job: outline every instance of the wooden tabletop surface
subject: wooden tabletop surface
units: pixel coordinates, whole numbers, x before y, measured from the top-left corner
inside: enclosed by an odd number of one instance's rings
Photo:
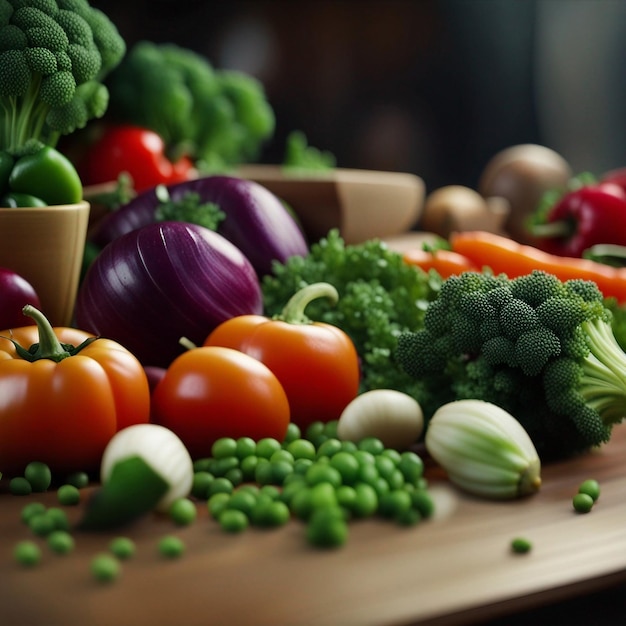
[[[177,529],[169,519],[151,514],[122,532],[137,542],[137,555],[123,564],[121,577],[109,585],[96,582],[89,573],[90,560],[118,533],[73,533],[77,544],[73,553],[59,557],[43,547],[43,561],[32,570],[18,565],[11,557],[16,541],[34,537],[20,521],[20,512],[25,504],[36,499],[55,506],[56,492],[20,497],[8,494],[6,484],[0,483],[0,534],[2,545],[0,561],[0,625],[5,626],[149,626],[242,625],[396,626],[406,624],[466,624],[507,615],[546,602],[556,601],[626,580],[626,425],[616,427],[612,441],[601,449],[569,461],[544,467],[542,491],[530,498],[511,502],[491,502],[462,495],[448,484],[440,472],[429,474],[431,489],[438,505],[436,518],[407,529],[382,520],[352,521],[346,546],[328,551],[311,548],[305,541],[303,524],[296,520],[277,530],[250,530],[238,535],[224,534],[200,503],[198,519],[190,526]],[[602,494],[590,514],[576,514],[570,502],[581,481],[593,477],[601,484]],[[185,541],[187,552],[178,560],[168,561],[158,555],[155,545],[161,536],[174,533]],[[527,537],[534,546],[529,554],[517,555],[510,552],[510,541],[517,536]],[[67,507],[71,520],[79,519],[81,507]]]

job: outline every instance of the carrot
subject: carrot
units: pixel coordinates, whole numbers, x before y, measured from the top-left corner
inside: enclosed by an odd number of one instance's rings
[[[453,251],[444,249],[432,251],[428,251],[418,248],[406,251],[403,256],[405,263],[420,267],[423,271],[435,270],[444,279],[452,275],[459,274],[465,271],[475,271],[478,269],[476,265],[463,255]]]
[[[563,281],[571,279],[582,279],[594,281],[605,297],[614,297],[621,304],[626,303],[626,268],[617,268],[587,259],[560,256],[544,252],[532,246],[519,243],[507,237],[483,231],[453,232],[449,238],[452,250],[466,257],[479,268],[489,268],[496,274],[503,273],[512,278],[530,273],[534,270],[541,270],[553,274]]]

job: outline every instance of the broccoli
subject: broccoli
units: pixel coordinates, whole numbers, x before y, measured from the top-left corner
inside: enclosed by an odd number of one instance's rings
[[[85,126],[90,119],[103,116],[108,106],[108,92],[102,81],[107,74],[119,63],[126,51],[125,43],[114,25],[103,12],[90,6],[87,0],[0,0],[0,150],[16,153],[27,143],[35,140],[54,148],[59,138]]]
[[[332,229],[328,235],[312,245],[306,257],[292,257],[283,264],[277,262],[273,263],[273,273],[264,277],[262,283],[265,312],[270,316],[280,313],[284,305],[293,294],[308,284],[323,281],[333,284],[341,297],[336,305],[331,305],[324,298],[308,304],[307,313],[308,318],[337,326],[351,336],[362,362],[362,390],[391,388],[414,395],[422,385],[407,375],[394,360],[393,355],[398,335],[403,331],[421,328],[424,311],[428,302],[435,298],[441,279],[433,274],[428,274],[405,264],[401,254],[392,251],[380,240],[371,240],[358,244],[346,245],[338,230]]]
[[[399,335],[395,358],[409,375],[422,381],[439,405],[462,398],[482,399],[497,404],[515,416],[529,433],[540,455],[545,459],[566,458],[608,441],[613,426],[626,416],[626,355],[616,340],[612,328],[612,314],[595,282],[576,279],[562,282],[550,273],[535,271],[511,280],[505,275],[470,272],[451,277],[443,282],[438,297],[427,307],[422,328]]]
[[[258,155],[262,142],[272,135],[275,125],[274,113],[266,99],[262,85],[250,75],[234,71],[217,71],[203,55],[174,44],[159,44],[147,41],[141,41],[135,44],[115,70],[109,75],[106,82],[111,96],[108,115],[115,123],[128,123],[147,128],[157,133],[164,141],[168,158],[174,163],[183,155],[189,157],[201,171],[224,171],[237,164],[253,159]]]
[[[154,190],[159,201],[155,211],[155,221],[181,221],[200,225],[210,230],[216,231],[221,222],[225,219],[225,214],[216,203],[202,201],[198,193],[189,191],[177,200],[172,200],[166,186],[160,185]]]

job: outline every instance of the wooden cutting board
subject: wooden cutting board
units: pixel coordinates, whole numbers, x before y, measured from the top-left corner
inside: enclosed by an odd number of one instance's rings
[[[44,560],[35,569],[24,569],[13,562],[11,555],[15,542],[32,536],[18,518],[23,505],[36,499],[55,505],[55,492],[25,497],[8,495],[5,483],[0,498],[0,535],[2,543],[0,562],[0,625],[5,626],[175,626],[218,625],[327,626],[423,624],[465,624],[569,597],[626,579],[626,425],[617,427],[610,445],[571,461],[544,466],[542,491],[528,499],[501,503],[476,499],[456,492],[437,468],[427,470],[438,509],[435,519],[406,529],[380,519],[351,523],[349,541],[343,548],[324,552],[307,546],[303,525],[296,520],[277,530],[250,530],[237,536],[223,533],[201,505],[196,523],[180,530],[164,517],[148,516],[123,532],[137,543],[137,555],[124,564],[121,577],[112,584],[97,584],[89,574],[90,559],[105,549],[113,534],[75,534],[76,548],[71,555],[57,556],[44,549]],[[589,514],[575,514],[570,501],[585,478],[596,478],[603,489],[599,500]],[[157,555],[155,542],[169,532],[182,537],[188,551],[177,561],[167,561]],[[532,541],[533,551],[522,556],[510,552],[510,541],[520,535]],[[71,519],[78,519],[81,507],[68,507]]]

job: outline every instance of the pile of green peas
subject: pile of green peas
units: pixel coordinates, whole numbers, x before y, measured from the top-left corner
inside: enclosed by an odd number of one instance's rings
[[[435,507],[429,493],[422,460],[416,452],[386,448],[379,438],[367,437],[357,443],[339,440],[337,436],[337,421],[327,423],[317,422],[307,428],[304,437],[296,424],[290,424],[283,442],[268,437],[257,441],[247,437],[218,439],[212,446],[211,456],[197,460],[194,464],[193,497],[207,501],[208,511],[226,532],[238,533],[252,526],[268,528],[282,526],[294,517],[306,523],[306,538],[311,545],[322,547],[337,547],[347,542],[349,520],[378,516],[403,525],[413,525],[432,516]]]

